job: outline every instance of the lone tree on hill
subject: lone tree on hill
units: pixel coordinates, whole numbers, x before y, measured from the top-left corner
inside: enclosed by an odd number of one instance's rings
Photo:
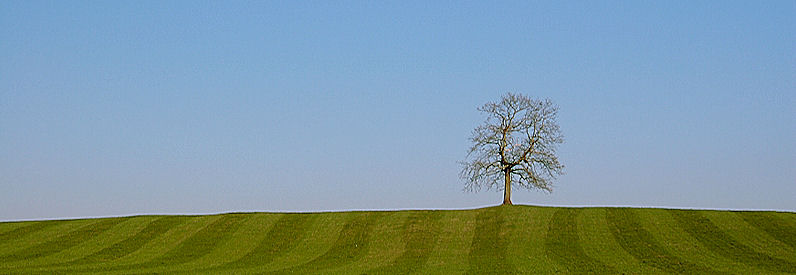
[[[482,187],[504,189],[504,205],[511,205],[511,185],[528,189],[540,189],[548,192],[552,191],[551,181],[563,173],[564,166],[560,163],[556,154],[557,145],[563,143],[563,136],[556,121],[558,107],[548,99],[540,100],[532,99],[520,94],[507,93],[499,102],[489,102],[477,109],[486,114],[487,118],[484,123],[473,130],[471,140],[473,144],[466,157],[470,160],[461,163],[463,167],[460,176],[465,182],[465,191],[478,191]],[[503,185],[499,183],[503,178]]]

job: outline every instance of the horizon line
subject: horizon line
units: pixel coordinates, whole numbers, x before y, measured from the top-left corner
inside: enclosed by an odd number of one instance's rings
[[[118,215],[78,216],[62,217],[19,219],[0,219],[0,223],[9,222],[55,221],[68,220],[93,219],[110,218],[120,218],[144,216],[157,216],[161,215],[172,216],[202,216],[232,214],[251,214],[260,213],[283,214],[301,214],[324,213],[362,212],[373,211],[387,212],[408,211],[443,211],[472,210],[500,206],[503,204],[490,204],[472,207],[452,208],[395,208],[391,209],[383,208],[370,208],[315,210],[298,211],[292,210],[254,210],[250,209],[242,210],[231,210],[216,212],[203,212],[199,213],[177,212],[168,213],[160,212],[122,214]],[[762,212],[773,212],[796,213],[796,210],[790,209],[781,209],[741,208],[718,208],[696,207],[662,206],[613,205],[560,205],[538,204],[512,204],[518,206],[573,208],[624,208],[647,209],[684,210],[691,210],[751,212],[761,211]]]

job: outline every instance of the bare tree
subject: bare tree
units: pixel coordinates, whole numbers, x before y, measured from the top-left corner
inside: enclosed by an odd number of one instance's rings
[[[504,191],[503,204],[511,204],[511,185],[528,189],[540,189],[548,192],[552,191],[552,180],[563,173],[564,166],[560,163],[556,154],[557,146],[563,142],[563,136],[556,121],[558,107],[548,99],[540,100],[532,99],[520,94],[507,93],[500,102],[490,102],[477,109],[487,115],[485,122],[473,130],[471,140],[473,145],[469,150],[466,161],[461,163],[463,167],[460,176],[465,182],[465,191],[478,191],[484,186]]]

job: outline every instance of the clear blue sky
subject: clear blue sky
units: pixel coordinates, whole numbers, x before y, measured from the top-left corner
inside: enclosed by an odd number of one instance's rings
[[[552,195],[536,191],[514,191],[514,203],[552,205],[614,205],[710,208],[796,210],[796,1],[531,1],[474,3],[470,1],[334,1],[181,2],[177,1],[3,1],[0,5],[0,220],[122,215],[145,213],[208,213],[232,211],[307,211],[353,209],[470,208],[501,203],[500,192],[464,193],[458,175],[472,129],[484,119],[475,108],[510,91],[553,100],[560,106],[559,122],[567,140],[559,149],[567,173],[556,181]]]

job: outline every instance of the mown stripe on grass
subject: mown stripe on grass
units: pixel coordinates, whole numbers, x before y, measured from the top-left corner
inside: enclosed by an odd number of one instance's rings
[[[16,252],[12,254],[0,257],[0,261],[5,262],[9,262],[27,260],[51,255],[70,248],[79,244],[109,229],[127,219],[121,218],[106,218],[104,219],[98,219],[96,222],[85,225],[76,230],[67,233],[52,240]]]
[[[192,235],[164,254],[148,261],[140,263],[97,267],[81,269],[70,270],[70,272],[107,272],[125,270],[138,270],[146,268],[153,268],[173,266],[195,260],[209,253],[221,243],[230,237],[232,232],[238,227],[247,216],[240,214],[225,214]],[[152,273],[152,271],[147,271],[147,273]],[[172,228],[176,227],[176,223],[173,227]]]
[[[739,215],[749,224],[765,232],[772,237],[783,243],[795,248],[796,248],[796,227],[795,227],[781,219],[780,218],[778,213],[772,212],[734,212]]]
[[[606,211],[606,217],[612,234],[624,250],[643,263],[667,272],[674,273],[688,273],[692,274],[697,273],[703,274],[708,273],[719,273],[706,267],[693,264],[677,257],[670,253],[654,239],[650,232],[643,228],[638,221],[639,220],[633,210],[621,208],[608,208]]]
[[[207,270],[208,271],[214,271],[237,268],[241,268],[261,266],[268,264],[278,257],[283,255],[298,245],[301,241],[306,236],[308,227],[311,225],[312,218],[317,216],[307,214],[283,214],[275,223],[267,233],[263,240],[251,251],[239,259]]]
[[[368,273],[379,274],[404,274],[416,272],[424,266],[429,257],[431,252],[436,244],[436,240],[440,230],[439,219],[442,217],[440,211],[416,211],[407,217],[402,229],[402,237],[405,244],[404,251],[388,265],[368,271]]]
[[[8,240],[0,243],[0,258],[23,251],[55,239],[70,232],[96,222],[96,220],[88,219],[77,219],[73,220],[43,221],[49,223],[53,223],[55,224],[42,229],[33,231],[13,239]],[[0,261],[0,266],[5,265],[11,265],[9,262]]]
[[[221,243],[230,237],[232,232],[236,230],[248,216],[243,214],[228,214],[223,216],[184,241],[176,247],[163,255],[150,261],[150,265],[154,265],[159,266],[168,264],[173,265],[189,262],[197,259],[209,253]]]
[[[439,222],[440,226],[440,233],[437,237],[438,239],[438,245],[433,248],[425,265],[419,272],[422,274],[462,274],[467,272],[469,260],[468,258],[471,244],[475,233],[476,217],[478,213],[474,210],[448,210],[443,212]]]
[[[472,274],[489,273],[493,273],[509,274],[514,272],[514,268],[507,256],[508,238],[507,230],[504,230],[504,207],[499,206],[482,209],[476,217],[476,226],[469,254],[469,268],[468,273]]]
[[[294,273],[298,274],[317,273],[322,270],[334,267],[340,267],[354,262],[363,256],[368,250],[370,232],[378,219],[387,214],[384,212],[360,212],[354,214],[357,215],[345,224],[336,241],[328,251],[304,264],[289,268],[270,272],[279,274],[286,273]]]
[[[532,274],[548,274],[556,272],[556,266],[551,258],[546,256],[545,245],[546,236],[550,221],[555,211],[555,208],[519,205],[515,205],[506,209],[504,214],[507,217],[505,226],[510,233],[507,237],[510,241],[507,248],[508,252],[507,256],[514,266],[517,273]]]
[[[715,225],[711,221],[700,214],[699,211],[691,210],[668,210],[672,215],[681,228],[707,248],[717,254],[731,260],[770,271],[781,272],[796,273],[796,264],[774,257],[756,252],[751,248],[738,242]]]
[[[588,256],[580,246],[576,218],[580,210],[569,208],[561,208],[555,212],[548,229],[545,247],[547,252],[558,264],[569,272],[580,273],[594,273],[596,272],[615,273],[612,267],[605,264]]]
[[[59,223],[56,221],[43,221],[41,222],[31,222],[28,224],[23,226],[4,233],[0,234],[0,242],[3,242],[16,239],[21,238],[31,233],[36,232],[55,225]]]
[[[102,263],[116,260],[129,254],[134,252],[142,247],[148,242],[161,235],[189,219],[188,217],[178,216],[169,216],[157,218],[151,222],[143,229],[137,233],[121,241],[83,258],[70,262],[70,264]]]

